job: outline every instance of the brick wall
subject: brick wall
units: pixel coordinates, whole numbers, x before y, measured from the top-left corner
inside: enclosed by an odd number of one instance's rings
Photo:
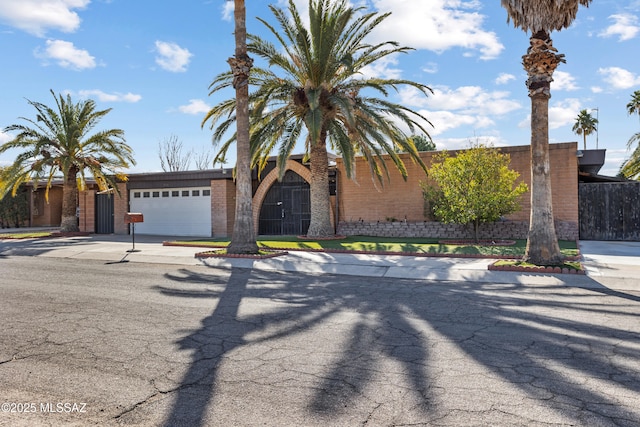
[[[32,202],[31,210],[32,216],[31,225],[35,227],[56,227],[60,226],[61,218],[63,194],[63,190],[61,186],[53,186],[49,189],[48,202],[46,200],[45,196],[46,190],[44,186],[38,187],[37,194],[31,194]],[[35,215],[35,204],[37,204],[39,209],[38,215]],[[36,202],[36,198],[40,200]]]
[[[117,183],[121,195],[115,193],[111,196],[114,197],[114,234],[121,235],[129,234],[129,225],[124,223],[124,216],[129,210],[127,183]]]
[[[337,234],[342,235],[353,235],[395,237],[424,237],[428,238],[469,239],[475,238],[472,225],[467,227],[457,224],[446,224],[434,221],[408,222],[401,221],[391,222],[386,221],[374,222],[356,221],[358,222],[339,222]],[[493,223],[481,224],[479,228],[479,239],[526,239],[528,234],[528,221],[502,221]],[[578,223],[568,221],[558,221],[555,225],[558,238],[562,240],[577,240],[579,235]]]
[[[96,229],[95,218],[96,220],[95,204],[96,196],[98,189],[96,185],[90,184],[86,190],[79,193],[79,205],[80,209],[79,228],[81,232],[95,233]],[[111,195],[114,199],[114,234],[124,235],[129,234],[129,226],[124,223],[124,215],[128,210],[128,192],[126,183],[117,183],[121,195],[119,195],[115,192]]]
[[[355,223],[382,224],[380,223],[398,224],[391,227],[399,227],[401,223],[421,223],[425,221],[424,201],[419,181],[430,182],[418,165],[413,162],[406,153],[401,155],[408,171],[408,179],[404,181],[393,165],[389,164],[389,180],[382,185],[371,177],[368,166],[363,158],[356,161],[356,180],[349,180],[346,176],[341,158],[337,159],[338,177],[338,193],[340,198],[339,213],[340,227],[340,234],[345,234],[350,228],[345,225]],[[578,219],[578,164],[576,155],[577,143],[550,144],[550,154],[553,206],[555,219],[558,225],[567,221],[570,230],[577,229]],[[530,146],[502,147],[503,152],[509,154],[511,159],[510,167],[520,173],[520,179],[530,186]],[[530,193],[526,192],[521,199],[521,210],[508,216],[508,221],[528,223],[530,211]],[[429,168],[433,157],[437,152],[425,152],[420,156]],[[388,220],[399,221],[393,223]]]
[[[231,236],[233,231],[233,225],[235,217],[235,183],[229,179],[222,180],[211,180],[211,217],[212,231],[211,235],[215,237],[220,237]]]
[[[79,201],[80,213],[79,228],[81,232],[95,233],[95,203],[96,191],[93,187],[79,193]]]

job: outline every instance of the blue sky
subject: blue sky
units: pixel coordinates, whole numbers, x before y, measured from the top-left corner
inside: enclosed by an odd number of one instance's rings
[[[130,172],[159,171],[158,144],[174,135],[195,152],[215,151],[210,142],[211,131],[200,126],[204,114],[214,104],[233,95],[232,91],[208,96],[208,86],[215,75],[228,69],[226,59],[234,53],[232,3],[221,0],[191,0],[180,2],[134,0],[4,0],[0,1],[0,43],[4,65],[0,69],[0,128],[19,122],[18,117],[34,117],[34,110],[25,99],[54,104],[48,89],[71,94],[74,99],[93,98],[100,109],[113,108],[101,123],[101,128],[122,128],[138,163]],[[430,85],[435,95],[426,98],[404,89],[392,99],[421,112],[434,123],[430,133],[439,149],[462,148],[477,140],[499,146],[528,144],[530,103],[525,85],[526,75],[521,66],[521,56],[527,51],[529,35],[507,23],[505,11],[499,1],[459,0],[353,0],[373,10],[393,12],[374,35],[378,40],[394,40],[416,49],[365,71],[370,75],[402,77]],[[634,91],[640,89],[640,0],[613,1],[595,0],[589,8],[580,8],[576,22],[568,29],[551,34],[556,48],[566,56],[567,64],[561,64],[556,72],[550,103],[550,142],[578,141],[582,148],[582,138],[570,130],[580,109],[593,109],[600,122],[598,134],[587,137],[588,148],[607,148],[607,162],[601,173],[615,176],[622,161],[629,155],[625,142],[640,129],[638,117],[629,117],[625,109]],[[247,0],[247,25],[249,33],[266,34],[256,15],[275,23],[268,4],[286,5],[281,1]],[[0,166],[12,162],[12,151],[0,156]],[[301,10],[306,10],[307,0],[295,0]],[[10,140],[12,135],[0,133],[0,143]]]

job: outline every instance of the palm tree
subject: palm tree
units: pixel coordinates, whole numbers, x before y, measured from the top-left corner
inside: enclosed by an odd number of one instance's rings
[[[76,104],[72,103],[71,97],[56,96],[52,90],[58,111],[41,103],[27,100],[37,111],[36,120],[19,117],[28,124],[14,124],[4,128],[5,132],[18,132],[14,139],[0,146],[0,153],[13,149],[23,150],[17,157],[13,164],[3,170],[0,180],[0,196],[10,191],[14,196],[22,183],[33,182],[36,187],[41,180],[46,180],[46,197],[57,173],[63,173],[63,191],[62,214],[60,229],[64,232],[78,231],[76,212],[78,187],[84,188],[86,181],[86,169],[92,175],[101,190],[114,189],[119,192],[116,182],[127,178],[121,171],[135,164],[133,157],[133,150],[126,144],[123,131],[119,129],[104,130],[88,135],[99,122],[111,109],[97,111],[95,102],[91,100],[80,101]]]
[[[258,254],[258,249],[253,219],[252,196],[252,187],[251,166],[248,80],[253,61],[247,54],[246,33],[246,12],[244,0],[234,0],[235,40],[235,56],[228,60],[231,67],[232,83],[236,93],[235,101],[236,115],[237,152],[236,169],[236,194],[235,219],[231,241],[227,249],[227,253],[238,254]],[[214,164],[220,159],[216,158]]]
[[[632,179],[640,179],[640,132],[633,135],[629,140],[627,144],[627,149],[630,149],[636,142],[638,145],[628,159],[624,161],[621,167],[620,172],[624,177]],[[640,119],[640,90],[636,90],[632,95],[631,101],[626,106],[629,115],[637,113]]]
[[[587,7],[592,0],[501,0],[502,6],[507,10],[508,20],[512,20],[515,26],[527,32],[531,29],[530,45],[527,54],[523,56],[523,65],[528,75],[527,85],[531,102],[531,207],[529,231],[524,260],[538,265],[552,265],[561,263],[562,259],[555,230],[552,201],[549,154],[548,116],[550,92],[550,85],[553,73],[561,62],[565,62],[564,55],[557,53],[548,34],[553,30],[560,30],[569,26],[575,18],[580,4]]]
[[[586,137],[596,131],[597,131],[598,120],[591,115],[586,109],[580,111],[572,128],[573,132],[579,135],[583,135],[584,150],[587,150],[586,141]]]
[[[432,151],[436,151],[436,146],[432,139],[426,135],[418,134],[414,134],[409,136],[409,137],[415,146],[417,151],[420,152]],[[397,147],[395,151],[401,153],[403,152],[401,148]]]
[[[346,0],[309,0],[309,28],[305,27],[293,1],[289,0],[289,13],[275,5],[270,7],[280,26],[279,30],[259,18],[279,42],[278,46],[250,34],[249,50],[269,63],[269,69],[255,69],[249,82],[258,88],[250,96],[252,124],[251,139],[253,163],[263,167],[272,151],[277,147],[277,162],[281,177],[284,173],[286,161],[302,138],[310,165],[311,219],[307,235],[314,237],[334,235],[330,214],[328,171],[328,145],[342,156],[347,176],[355,177],[354,162],[357,153],[368,160],[372,174],[382,182],[388,171],[382,154],[388,154],[406,180],[407,171],[395,150],[399,146],[426,170],[413,142],[402,129],[400,123],[411,132],[418,130],[428,135],[423,125],[430,124],[425,117],[405,107],[375,96],[376,92],[385,96],[400,85],[409,85],[426,94],[431,91],[427,86],[406,80],[363,77],[362,70],[383,57],[411,50],[392,41],[371,45],[363,41],[389,14],[364,13],[362,8],[348,7]],[[214,124],[222,120],[213,135],[218,142],[233,121],[233,99],[214,106],[205,118]],[[228,87],[231,76],[227,73],[219,75],[212,84],[212,92]],[[220,153],[224,153],[236,137],[232,136],[221,145]]]
[[[626,107],[629,115],[636,114],[636,113],[640,116],[640,90],[636,90],[632,95],[632,99],[631,100],[627,105]]]

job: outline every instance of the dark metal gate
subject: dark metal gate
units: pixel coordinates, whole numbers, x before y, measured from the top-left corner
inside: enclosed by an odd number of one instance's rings
[[[640,241],[640,182],[618,182],[614,183],[579,183],[579,209],[580,239],[589,240]]]
[[[301,177],[293,171],[286,171],[282,181],[274,183],[267,193],[261,208],[259,222],[259,235],[306,235],[310,222],[310,199],[309,184]]]
[[[96,194],[95,205],[95,234],[110,234],[114,233],[114,195],[110,194]]]

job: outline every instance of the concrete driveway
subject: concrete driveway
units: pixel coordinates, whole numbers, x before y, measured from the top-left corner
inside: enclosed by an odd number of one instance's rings
[[[3,407],[1,426],[116,425],[163,426],[398,426],[403,425],[466,426],[534,426],[565,425],[640,426],[640,292],[607,287],[593,277],[517,275],[511,272],[469,281],[454,274],[438,279],[346,275],[204,265],[174,265],[157,262],[158,253],[144,261],[98,259],[87,250],[63,249],[86,255],[64,256],[52,249],[32,258],[24,245],[22,255],[5,247],[0,253],[0,387]],[[621,266],[595,257],[592,265],[605,275]]]

